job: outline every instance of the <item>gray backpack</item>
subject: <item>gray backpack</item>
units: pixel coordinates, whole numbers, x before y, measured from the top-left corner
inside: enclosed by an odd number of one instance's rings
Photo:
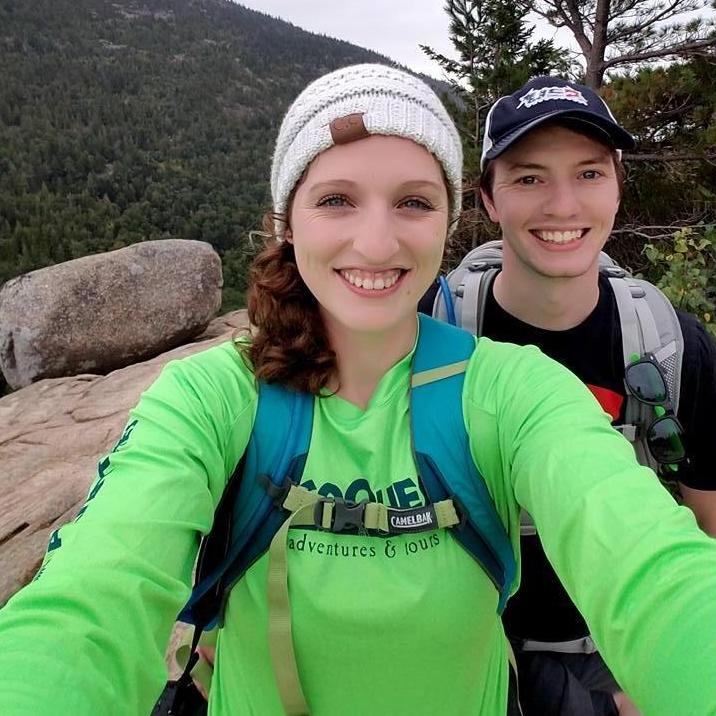
[[[676,414],[678,409],[684,344],[681,328],[673,306],[659,289],[647,281],[635,278],[617,264],[605,253],[601,251],[599,261],[600,272],[607,276],[615,296],[621,325],[623,357],[625,366],[631,362],[634,355],[652,354],[661,367],[666,379],[671,406]],[[470,251],[456,269],[440,280],[441,285],[434,302],[432,313],[434,317],[453,323],[477,335],[482,335],[485,301],[490,287],[502,264],[502,240],[488,242]],[[628,394],[626,405],[624,424],[616,427],[634,446],[639,462],[657,471],[658,465],[653,459],[646,445],[645,432],[653,417],[653,409]],[[445,301],[448,295],[453,301]]]

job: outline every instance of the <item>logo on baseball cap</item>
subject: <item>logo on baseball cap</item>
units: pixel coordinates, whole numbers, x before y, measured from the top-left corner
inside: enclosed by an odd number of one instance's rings
[[[481,160],[481,169],[487,160],[497,157],[528,132],[545,122],[559,118],[586,125],[617,150],[633,149],[635,145],[633,137],[619,125],[604,100],[590,88],[555,77],[542,76],[531,80],[513,94],[501,97],[491,108],[486,119]]]

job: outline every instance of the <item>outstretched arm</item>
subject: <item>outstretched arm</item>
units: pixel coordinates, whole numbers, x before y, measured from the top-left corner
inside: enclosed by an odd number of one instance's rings
[[[716,491],[697,490],[680,484],[680,491],[683,499],[683,503],[691,509],[695,515],[699,525],[704,532],[712,537],[716,537]]]
[[[637,465],[632,448],[610,425],[609,420],[579,380],[535,350],[480,342],[486,368],[482,377],[476,364],[472,401],[466,401],[466,413],[475,442],[474,454],[479,467],[492,484],[497,503],[508,504],[500,494],[500,483],[511,485],[515,499],[532,514],[547,555],[575,603],[586,618],[595,640],[617,679],[643,712],[655,716],[679,713],[716,714],[716,598],[716,542],[700,532],[690,510],[677,506],[650,470]],[[488,436],[495,433],[500,450],[492,455]]]
[[[78,716],[149,713],[165,681],[164,653],[175,617],[188,596],[192,568],[200,534],[210,530],[215,505],[250,432],[255,401],[251,384],[237,375],[230,352],[218,348],[211,355],[169,365],[141,399],[114,450],[99,462],[98,476],[78,517],[52,536],[45,561],[34,581],[12,598],[0,612],[0,690],[3,716],[70,714]],[[231,395],[223,392],[222,376],[230,376]]]

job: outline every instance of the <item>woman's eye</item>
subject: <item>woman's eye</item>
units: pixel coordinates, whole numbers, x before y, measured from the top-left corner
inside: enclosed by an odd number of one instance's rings
[[[529,175],[520,177],[515,182],[522,185],[532,185],[537,183],[537,177],[533,175]]]
[[[322,207],[340,207],[345,206],[349,203],[346,197],[342,195],[330,195],[320,199],[317,203],[317,206]]]
[[[415,197],[411,197],[404,200],[400,203],[400,206],[412,209],[418,209],[426,211],[429,211],[433,209],[432,205],[428,202],[426,200]]]

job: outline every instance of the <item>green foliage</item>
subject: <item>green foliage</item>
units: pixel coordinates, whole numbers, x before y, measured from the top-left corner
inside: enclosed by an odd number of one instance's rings
[[[716,57],[695,57],[687,62],[653,69],[644,68],[630,75],[616,78],[601,91],[614,113],[637,140],[637,152],[625,156],[627,179],[619,218],[620,226],[636,227],[638,234],[623,233],[616,237],[611,250],[627,264],[637,266],[640,259],[639,253],[645,234],[664,234],[672,226],[716,223]]]
[[[689,61],[656,68],[643,68],[630,74],[615,78],[604,90],[603,95],[620,121],[637,139],[640,152],[649,152],[655,149],[672,148],[708,149],[716,146],[716,125],[714,121],[714,105],[716,101],[716,57],[696,56]]]
[[[715,339],[716,337],[716,225],[708,225],[697,227],[685,228],[674,233],[672,238],[663,244],[646,244],[643,251],[651,265],[652,280],[667,296],[674,306],[697,316]]]
[[[453,60],[422,45],[423,51],[442,68],[461,102],[448,106],[464,138],[466,176],[475,177],[479,172],[479,151],[485,119],[489,106],[499,97],[512,92],[534,75],[566,73],[571,66],[566,51],[558,49],[550,40],[531,41],[534,29],[526,20],[527,10],[508,0],[447,0],[445,9],[450,18],[450,38],[460,60]]]
[[[254,247],[249,243],[246,247],[234,248],[230,249],[224,253],[222,262],[223,270],[224,288],[222,298],[222,312],[229,312],[245,306],[245,288],[248,284],[248,271],[252,260],[260,248],[259,246]]]
[[[181,238],[208,241],[223,257],[225,272],[225,306],[233,307],[242,299],[251,251],[245,249],[245,238],[269,206],[268,178],[272,145],[283,113],[292,99],[311,80],[329,70],[352,63],[388,60],[362,48],[310,33],[225,0],[152,0],[151,4],[124,0],[0,0],[0,283],[36,268],[150,239]]]
[[[580,52],[584,66],[584,84],[595,89],[601,88],[607,72],[622,71],[626,68],[641,68],[679,59],[683,59],[712,53],[716,47],[716,19],[706,6],[716,7],[712,0],[608,0],[517,0],[527,9],[547,20],[554,28],[570,32]]]
[[[484,125],[489,108],[499,97],[511,93],[524,84],[530,77],[545,74],[562,75],[568,72],[571,66],[567,51],[556,48],[550,40],[531,41],[534,29],[527,21],[528,9],[508,0],[447,0],[445,9],[450,17],[450,37],[459,59],[453,60],[422,45],[423,51],[443,68],[458,101],[445,97],[447,106],[461,134],[464,153],[464,178],[467,189],[464,195],[464,214],[459,228],[452,236],[446,251],[446,261],[449,265],[493,231],[479,208],[477,185]]]

